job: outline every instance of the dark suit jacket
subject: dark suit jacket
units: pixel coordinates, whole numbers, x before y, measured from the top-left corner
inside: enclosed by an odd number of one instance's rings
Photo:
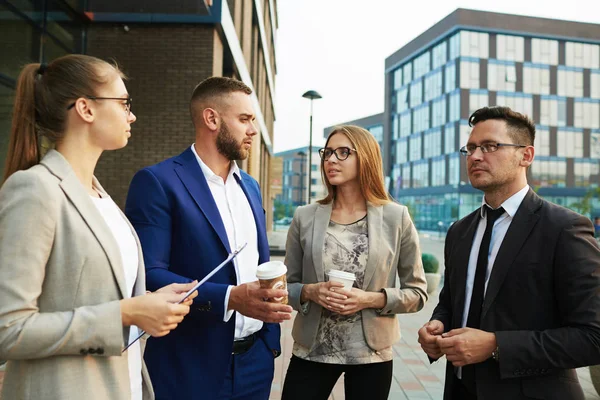
[[[590,220],[574,212],[541,199],[530,189],[513,219],[496,257],[488,284],[481,316],[481,330],[495,333],[499,349],[499,363],[491,359],[475,365],[478,399],[585,399],[574,368],[600,363],[600,254]],[[465,287],[470,251],[480,216],[479,209],[451,226],[447,235],[445,247],[446,270],[443,290],[432,318],[444,322],[445,331],[461,327],[465,297]],[[454,368],[448,361],[446,375],[445,400],[451,399]]]
[[[130,187],[125,212],[138,233],[143,249],[148,290],[154,290],[173,282],[186,283],[195,279],[200,280],[213,270],[230,252],[226,231],[205,177],[192,151],[189,147],[180,155],[139,171],[134,177]],[[235,285],[237,281],[234,265],[230,263],[212,277],[200,289],[189,314],[176,329],[167,336],[149,339],[146,347],[145,358],[155,390],[157,399],[214,398],[221,387],[230,360],[234,336],[235,314],[227,323],[223,322],[226,290],[229,285]],[[269,260],[269,248],[266,234],[265,219],[258,182],[241,170],[241,178],[238,182],[246,195],[253,213],[257,229],[259,264]],[[280,350],[280,325],[264,323],[260,334],[269,349]]]

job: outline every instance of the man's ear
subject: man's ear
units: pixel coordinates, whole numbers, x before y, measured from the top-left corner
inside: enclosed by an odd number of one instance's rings
[[[76,112],[82,120],[89,123],[94,122],[96,114],[95,110],[92,105],[92,101],[84,98],[78,98],[75,103],[74,107]]]
[[[521,166],[528,167],[531,165],[534,159],[535,154],[535,150],[533,146],[527,146],[524,151],[523,154],[522,158],[520,162]]]
[[[202,112],[202,118],[205,125],[211,130],[217,130],[220,122],[220,116],[218,112],[214,109],[212,108],[205,108]]]

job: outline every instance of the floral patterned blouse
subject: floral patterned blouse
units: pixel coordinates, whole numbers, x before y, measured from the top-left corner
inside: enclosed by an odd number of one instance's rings
[[[311,349],[306,348],[294,342],[293,354],[298,357],[310,361],[333,364],[364,364],[388,361],[393,359],[392,347],[387,348],[376,352],[369,347],[365,340],[362,323],[362,316],[360,312],[351,315],[345,316],[323,309],[315,346]],[[363,287],[365,269],[368,257],[368,237],[367,220],[366,216],[351,224],[341,224],[331,221],[326,232],[323,253],[323,265],[326,272],[330,269],[334,269],[354,273],[356,277],[354,286],[359,288]]]

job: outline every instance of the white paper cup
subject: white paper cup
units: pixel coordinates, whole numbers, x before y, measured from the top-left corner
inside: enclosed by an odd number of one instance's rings
[[[271,289],[287,289],[287,283],[286,278],[287,268],[283,262],[279,261],[269,261],[258,266],[256,275],[262,288]],[[287,296],[282,297],[271,298],[267,301],[287,304],[288,300]]]
[[[349,291],[352,287],[356,278],[355,274],[338,270],[331,269],[327,273],[329,277],[329,281],[338,282],[344,284],[344,289]]]

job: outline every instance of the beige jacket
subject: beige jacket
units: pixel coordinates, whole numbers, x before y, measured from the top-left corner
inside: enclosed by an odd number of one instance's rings
[[[30,399],[46,399],[127,400],[131,398],[127,355],[121,353],[130,331],[122,326],[119,300],[126,297],[126,286],[120,251],[112,233],[67,161],[58,152],[51,150],[38,165],[12,175],[0,189],[0,359],[8,360],[1,398],[7,400]],[[142,252],[138,241],[138,277],[132,295],[145,293],[145,278]],[[143,365],[144,399],[154,399],[147,371]],[[98,182],[94,179],[95,188],[104,192]]]
[[[395,314],[417,312],[422,308],[427,300],[426,282],[422,264],[417,232],[409,216],[407,208],[396,203],[389,203],[383,206],[368,206],[367,216],[369,249],[364,281],[363,290],[372,292],[385,291],[387,298],[386,306],[379,311],[372,309],[361,310],[366,343],[375,351],[389,347],[400,338],[400,328]],[[331,217],[332,205],[311,204],[297,209],[289,229],[287,238],[285,263],[288,268],[287,278],[290,304],[294,309],[299,311],[295,319],[292,333],[294,340],[303,346],[312,349],[315,343],[322,310],[321,306],[311,302],[305,314],[300,305],[300,296],[303,284],[325,282],[325,270],[330,269],[323,266],[322,257],[325,234]]]

